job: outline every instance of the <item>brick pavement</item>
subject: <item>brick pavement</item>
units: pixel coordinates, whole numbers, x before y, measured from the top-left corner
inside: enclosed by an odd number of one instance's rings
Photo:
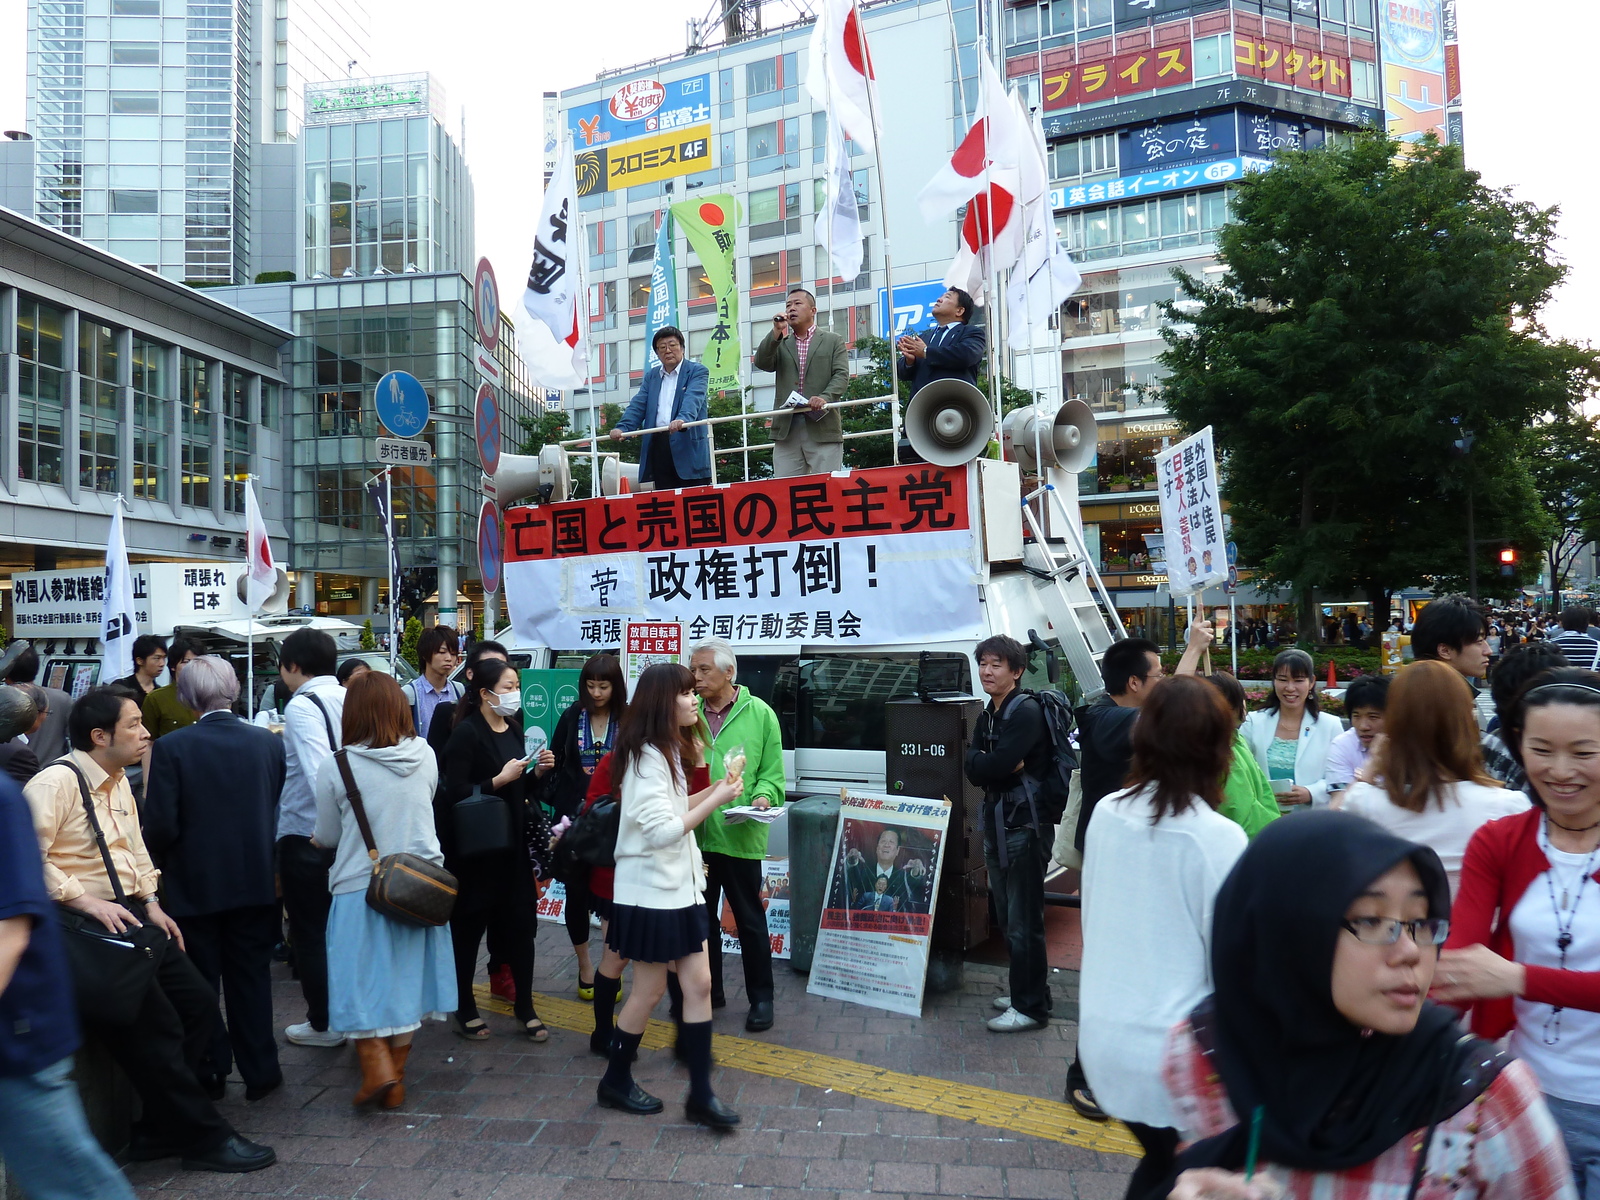
[[[258,1104],[246,1104],[236,1079],[223,1106],[240,1131],[277,1148],[279,1165],[245,1177],[182,1172],[174,1160],[128,1166],[140,1195],[171,1199],[225,1194],[386,1200],[452,1198],[510,1200],[815,1200],[856,1195],[1014,1197],[1023,1200],[1118,1200],[1132,1159],[787,1081],[719,1067],[714,1087],[745,1118],[739,1132],[721,1136],[683,1122],[686,1074],[663,1050],[643,1052],[635,1070],[642,1085],[668,1102],[664,1115],[628,1118],[596,1106],[593,1091],[605,1064],[588,1052],[586,1035],[556,1029],[542,1047],[516,1037],[512,1019],[485,1012],[496,1038],[470,1044],[431,1022],[417,1037],[404,1110],[356,1114],[348,1104],[358,1076],[352,1051],[282,1046],[286,1087]],[[717,1031],[907,1072],[1058,1100],[1076,1034],[1076,973],[1055,974],[1057,1020],[1038,1034],[993,1035],[981,1025],[1004,986],[1003,970],[969,964],[963,993],[929,997],[920,1021],[806,995],[803,977],[778,965],[777,1025],[767,1034],[747,1035],[738,958],[727,959],[729,1007],[716,1014]],[[541,925],[536,990],[572,997],[577,971],[563,928]],[[297,987],[280,967],[275,992],[280,1026],[302,1017]]]

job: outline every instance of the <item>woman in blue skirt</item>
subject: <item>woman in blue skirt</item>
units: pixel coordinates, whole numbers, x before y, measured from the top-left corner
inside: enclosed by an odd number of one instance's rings
[[[330,877],[332,904],[327,927],[330,1026],[355,1041],[363,1077],[353,1102],[398,1109],[404,1102],[404,1071],[414,1033],[425,1018],[444,1020],[458,1006],[449,927],[420,928],[395,922],[366,905],[365,893],[374,866],[353,811],[337,761],[331,756],[318,772],[315,844],[337,851]],[[410,709],[397,682],[386,673],[370,672],[352,679],[344,700],[341,741],[372,832],[378,857],[407,852],[441,865],[443,857],[435,830],[433,799],[439,771],[428,743],[415,736]]]
[[[649,1017],[666,988],[669,967],[676,970],[684,996],[677,1044],[692,1078],[685,1111],[691,1120],[719,1129],[733,1128],[741,1118],[715,1097],[710,1085],[712,1029],[703,864],[692,832],[715,809],[737,798],[743,791],[743,778],[724,779],[691,796],[688,783],[706,753],[691,673],[679,664],[657,664],[642,673],[611,754],[611,778],[620,782],[620,819],[616,846],[613,908],[606,945],[634,966],[634,984],[617,1022],[607,1070],[596,1090],[599,1104],[639,1115],[661,1112],[663,1101],[643,1091],[632,1078],[631,1067]]]

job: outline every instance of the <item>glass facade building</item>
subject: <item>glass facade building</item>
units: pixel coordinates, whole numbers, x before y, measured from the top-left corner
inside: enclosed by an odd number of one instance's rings
[[[262,249],[253,243],[262,144],[291,140],[299,129],[287,116],[292,86],[337,59],[339,71],[366,52],[365,5],[339,0],[312,6],[295,0],[28,0],[28,128],[36,140],[35,213],[41,221],[174,279],[219,282],[245,280]]]

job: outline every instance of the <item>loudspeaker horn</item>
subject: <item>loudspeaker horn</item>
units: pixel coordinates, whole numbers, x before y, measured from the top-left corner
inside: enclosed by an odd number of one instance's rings
[[[987,444],[994,428],[994,418],[987,399],[979,389],[964,380],[944,379],[928,383],[914,395],[907,406],[904,417],[904,430],[913,450],[930,464],[949,467],[960,466],[977,457]]]
[[[492,478],[496,504],[503,509],[518,501],[534,495],[540,490],[542,457],[502,453],[496,473]],[[559,451],[560,447],[545,447]]]
[[[292,588],[287,573],[281,568],[276,568],[276,579],[273,590],[262,606],[262,612],[269,614],[287,613]],[[236,584],[236,595],[241,602],[246,602],[249,578],[248,571],[241,573]]]
[[[1007,415],[1002,425],[1001,441],[1005,458],[1016,462],[1026,471],[1035,472],[1044,467],[1056,467],[1069,472],[1080,472],[1093,461],[1097,445],[1097,424],[1092,410],[1083,401],[1074,399],[1066,402],[1053,412],[1032,407],[1020,408]]]
[[[567,453],[562,447],[552,444],[542,448],[538,456],[538,480],[539,490],[542,494],[546,486],[550,486],[549,502],[567,501],[571,494],[571,478]]]

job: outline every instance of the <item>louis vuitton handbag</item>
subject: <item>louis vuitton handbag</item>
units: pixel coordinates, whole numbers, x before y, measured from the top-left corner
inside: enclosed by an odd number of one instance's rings
[[[334,756],[354,814],[373,866],[366,894],[367,904],[376,911],[403,924],[422,927],[441,927],[449,921],[458,892],[457,877],[419,856],[408,853],[396,853],[380,858],[362,800],[344,749],[340,749]]]

